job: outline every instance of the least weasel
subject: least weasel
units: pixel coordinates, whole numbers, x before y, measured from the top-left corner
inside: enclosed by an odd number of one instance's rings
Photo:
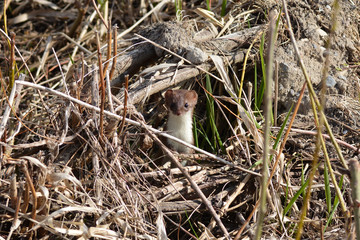
[[[178,90],[167,90],[165,94],[165,102],[169,112],[168,116],[167,127],[167,131],[172,135],[190,144],[194,144],[193,134],[192,129],[192,121],[193,113],[198,97],[197,93],[193,90],[186,90],[180,89]],[[167,142],[173,150],[175,150],[180,153],[193,153],[192,149],[189,148],[181,144],[167,138]]]

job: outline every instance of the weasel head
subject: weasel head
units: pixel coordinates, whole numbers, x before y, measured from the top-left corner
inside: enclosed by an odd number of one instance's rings
[[[170,113],[171,113],[178,116],[185,114],[190,111],[193,112],[194,108],[197,103],[198,96],[196,92],[193,90],[188,90],[180,89],[178,90],[167,90],[165,94],[165,102],[168,109]]]

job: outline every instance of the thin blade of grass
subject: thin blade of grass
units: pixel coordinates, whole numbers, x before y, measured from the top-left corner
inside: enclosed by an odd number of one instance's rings
[[[221,17],[224,17],[226,14],[226,10],[227,0],[223,0],[222,3],[221,13]]]
[[[266,71],[266,64],[264,58],[264,50],[265,38],[265,34],[263,34],[261,38],[260,49],[259,49],[261,65],[262,75],[262,82],[261,80],[259,91],[257,95],[258,98],[256,102],[257,102],[256,107],[260,110],[263,99],[266,86],[266,78],[267,80]]]
[[[291,114],[292,112],[293,106],[292,104],[286,116],[282,125],[281,126],[279,133],[277,134],[275,142],[273,146],[273,149],[276,150],[281,139],[281,137],[283,134],[286,126],[289,120]]]
[[[332,208],[329,216],[323,231],[324,234],[326,230],[329,225],[330,225],[334,215],[338,207],[340,202],[339,199],[337,195],[335,195],[334,203],[333,204],[333,208]],[[341,178],[339,182],[339,188],[343,188],[342,187],[344,176],[341,176]],[[343,192],[344,195],[345,191],[345,189]]]
[[[213,145],[213,149],[217,150],[217,146],[219,146],[219,150],[220,148],[222,152],[226,152],[224,147],[217,128],[215,120],[215,112],[214,99],[209,95],[212,94],[212,89],[210,81],[210,77],[208,74],[206,77],[206,87],[207,91],[211,94],[206,94],[207,103],[206,101],[207,109],[207,115],[209,122],[211,133],[212,138],[211,141]]]
[[[324,165],[324,176],[325,192],[326,205],[327,207],[328,213],[330,216],[332,206],[331,202],[331,198],[330,183],[328,169],[325,163]],[[340,185],[339,187],[341,187]]]
[[[267,53],[267,69],[266,67],[267,83],[266,88],[264,94],[265,99],[264,106],[265,123],[264,126],[264,136],[263,157],[262,174],[260,194],[260,204],[255,237],[257,240],[261,239],[261,235],[265,216],[266,212],[267,184],[269,176],[269,171],[268,160],[270,156],[270,132],[272,104],[272,93],[273,69],[274,53],[275,41],[275,24],[276,14],[275,10],[269,13],[270,24],[269,25],[269,39]]]
[[[294,203],[298,200],[299,196],[305,192],[305,188],[306,188],[309,182],[309,180],[307,180],[296,193],[291,199],[290,201],[284,209],[283,216],[283,217],[286,216],[289,211]]]

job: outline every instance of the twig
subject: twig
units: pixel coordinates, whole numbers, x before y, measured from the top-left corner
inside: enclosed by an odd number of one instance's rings
[[[274,86],[275,90],[274,97],[274,126],[277,126],[277,119],[278,103],[278,98],[279,82],[278,74],[279,72],[278,67],[279,65],[277,60],[275,60],[275,69]]]
[[[100,77],[99,81],[100,89],[101,100],[100,107],[101,111],[100,112],[100,131],[100,140],[103,140],[104,138],[104,116],[105,96],[105,88],[104,73],[102,63],[102,55],[100,49],[100,43],[99,34],[100,33],[96,32],[96,37],[98,56],[98,65]]]
[[[88,50],[84,47],[78,42],[74,40],[70,37],[64,33],[62,32],[58,33],[58,34],[64,37],[69,41],[75,45],[75,47],[76,45],[75,50],[78,48],[79,48],[84,52],[89,55],[93,54],[92,53],[92,52]],[[68,63],[71,64],[71,61]]]
[[[267,55],[266,74],[266,83],[264,105],[264,114],[265,118],[264,135],[263,155],[262,168],[262,174],[260,196],[260,206],[255,238],[259,240],[261,237],[262,229],[266,211],[267,183],[268,179],[269,167],[268,167],[270,147],[270,127],[271,121],[272,95],[273,73],[274,50],[275,40],[275,34],[276,14],[274,10],[272,10],[269,15],[270,22],[269,27],[269,38]]]
[[[92,0],[93,6],[95,9],[99,17],[107,29],[109,28],[108,25],[102,16],[98,8],[96,2],[95,4],[95,0]]]
[[[112,30],[113,29],[109,28],[107,30],[107,52],[105,64],[103,72],[106,72],[110,63],[111,53],[111,48],[112,34]],[[110,26],[111,26],[111,19],[110,17],[108,21]]]
[[[20,87],[18,90],[15,82],[10,94],[10,96],[8,100],[8,105],[7,105],[2,117],[2,120],[0,126],[0,139],[1,139],[6,129],[6,127],[10,114],[11,111],[14,105],[14,100],[16,96],[16,94],[20,94]],[[25,79],[25,75],[23,74],[21,74],[19,78],[19,79],[23,81]],[[4,93],[4,96],[6,96],[6,93]],[[5,86],[5,84],[1,84],[4,86]],[[4,91],[6,90],[4,89],[3,89]]]
[[[27,167],[26,162],[22,162],[22,167],[26,177],[26,181],[29,186],[33,196],[33,201],[32,208],[31,219],[36,220],[37,201],[37,195],[31,178],[28,171]],[[30,222],[29,226],[30,230],[32,228],[34,223],[32,222]]]
[[[360,239],[360,185],[359,187],[360,181],[360,166],[359,161],[354,158],[349,161],[350,170],[351,174],[351,187],[352,191],[353,207],[355,224],[356,232],[357,239]]]
[[[13,174],[10,178],[10,189],[9,193],[10,199],[10,203],[11,207],[16,208],[16,207],[18,200],[17,184],[16,179],[17,174]]]
[[[120,136],[122,132],[125,124],[125,120],[127,112],[128,93],[128,84],[129,76],[127,76],[129,75],[125,76],[125,84],[124,93],[125,91],[123,110],[123,119],[120,125],[120,129],[119,134]]]
[[[9,89],[11,90],[14,84],[15,78],[15,49],[14,51],[15,43],[15,36],[16,36],[14,32],[12,32],[10,33],[11,37],[11,41],[10,56],[10,74]]]
[[[117,30],[117,26],[114,26],[113,29],[113,57],[112,66],[110,72],[110,79],[113,79],[113,77],[116,65],[117,59]]]
[[[47,60],[49,55],[50,49],[52,46],[53,45],[52,36],[48,36],[48,37],[45,44],[45,49],[41,58],[41,60],[36,72],[35,77],[37,80],[38,81],[40,80],[38,79],[37,79],[42,69],[43,71],[44,67],[44,66]],[[60,64],[59,67],[61,67]]]
[[[114,113],[115,112],[113,104],[113,100],[111,92],[110,83],[109,71],[106,71],[106,78],[105,76],[106,83],[106,87],[108,99],[109,108],[112,113]]]

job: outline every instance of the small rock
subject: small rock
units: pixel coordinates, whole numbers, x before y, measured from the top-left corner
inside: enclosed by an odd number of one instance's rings
[[[328,76],[326,79],[326,86],[330,88],[334,87],[336,85],[336,81],[335,80],[332,76]]]
[[[337,89],[338,89],[340,94],[344,94],[346,92],[348,85],[346,82],[347,81],[338,81],[336,85]]]
[[[292,89],[291,88],[289,92],[291,96],[295,96],[296,92],[295,94],[295,91]]]
[[[208,55],[200,49],[196,47],[190,46],[186,48],[187,53],[185,58],[191,62],[192,63],[197,65],[200,64],[204,63],[208,59]]]
[[[281,71],[279,71],[282,78],[287,78],[289,76],[289,72],[290,68],[289,67],[286,63],[282,62],[279,65],[279,70]]]
[[[343,80],[346,81],[347,79],[345,76],[341,75],[339,75],[338,78]]]
[[[320,37],[324,38],[328,36],[328,34],[323,30],[319,28],[319,29],[316,30],[317,32],[320,36]]]

